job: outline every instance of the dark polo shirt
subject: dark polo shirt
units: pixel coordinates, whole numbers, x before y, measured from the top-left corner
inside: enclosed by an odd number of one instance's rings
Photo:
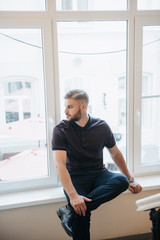
[[[112,132],[110,128],[106,122],[100,119],[96,118],[91,118],[89,115],[89,120],[85,127],[81,127],[73,121],[62,120],[54,129],[53,131],[52,146],[52,150],[62,150],[67,151],[67,161],[66,161],[68,172],[76,171],[87,170],[92,170],[105,169],[103,161],[103,147],[112,148],[115,144],[115,140]]]

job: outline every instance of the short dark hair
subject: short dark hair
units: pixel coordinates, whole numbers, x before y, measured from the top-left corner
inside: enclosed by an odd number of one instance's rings
[[[74,89],[75,90],[70,90],[69,92],[65,94],[64,98],[67,99],[84,100],[87,104],[88,106],[89,99],[88,95],[84,90]]]

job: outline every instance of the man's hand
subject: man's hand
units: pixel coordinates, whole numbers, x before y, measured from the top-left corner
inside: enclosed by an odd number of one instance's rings
[[[85,216],[85,213],[87,209],[87,207],[85,203],[85,201],[89,202],[93,200],[90,199],[80,195],[77,195],[73,197],[70,199],[70,202],[76,213],[80,215],[81,217],[81,215]]]
[[[131,192],[135,194],[139,193],[142,189],[142,188],[138,183],[134,181],[135,182],[131,182],[129,185],[129,189]]]

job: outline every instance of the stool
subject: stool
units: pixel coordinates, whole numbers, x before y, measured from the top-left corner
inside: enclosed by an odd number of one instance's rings
[[[152,232],[153,240],[160,240],[160,193],[153,195],[136,201],[137,209],[137,211],[146,211],[150,210],[150,219],[152,222]]]

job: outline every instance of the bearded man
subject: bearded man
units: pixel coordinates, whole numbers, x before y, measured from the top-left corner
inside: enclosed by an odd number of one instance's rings
[[[68,203],[66,206],[64,206],[57,210],[57,214],[66,233],[75,240],[90,240],[90,221],[91,211],[97,209],[100,205],[113,199],[129,188],[132,193],[138,193],[143,189],[139,184],[135,182],[128,169],[123,156],[117,146],[112,132],[109,126],[105,121],[98,118],[91,117],[87,112],[87,108],[89,100],[88,95],[84,90],[72,90],[65,95],[65,112],[67,120],[63,120],[54,128],[52,142],[52,148],[56,162],[56,169],[64,190]],[[103,150],[106,146],[112,158],[122,173],[114,173],[109,171],[105,166],[103,160]]]

